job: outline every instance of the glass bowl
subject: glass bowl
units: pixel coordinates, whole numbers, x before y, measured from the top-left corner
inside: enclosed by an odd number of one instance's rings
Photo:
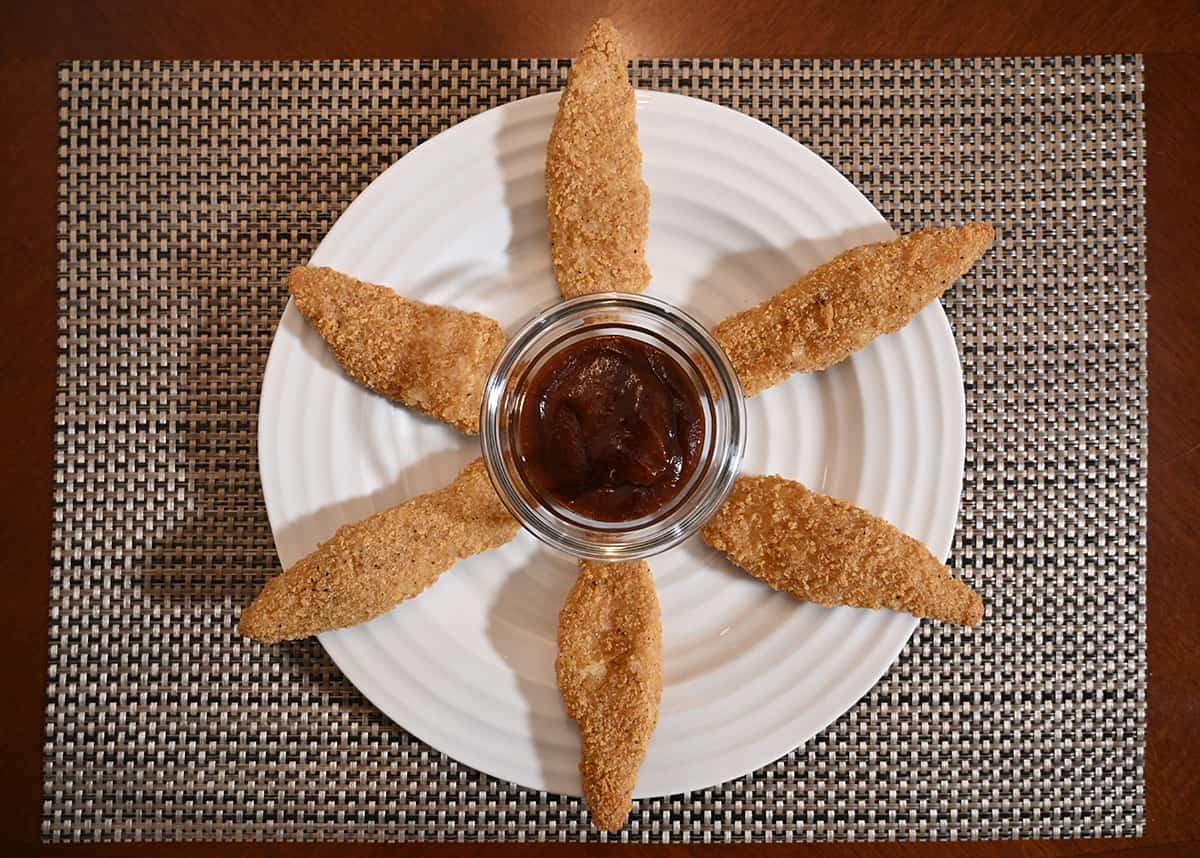
[[[485,466],[502,502],[522,526],[547,545],[577,557],[609,561],[621,561],[645,558],[665,551],[693,535],[725,501],[738,474],[745,448],[746,418],[743,392],[729,359],[705,327],[680,309],[660,300],[634,293],[604,292],[556,303],[530,320],[507,343],[486,381],[481,406],[481,441]],[[572,510],[536,486],[524,473],[519,443],[520,414],[531,380],[554,355],[582,340],[601,336],[621,336],[641,341],[663,351],[676,362],[697,391],[704,422],[704,438],[697,465],[686,483],[658,509],[635,520],[614,522],[593,519]]]

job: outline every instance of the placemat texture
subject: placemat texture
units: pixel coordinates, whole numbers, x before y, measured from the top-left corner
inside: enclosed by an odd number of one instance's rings
[[[599,840],[578,800],[528,791],[460,766],[385,719],[338,673],[315,640],[269,649],[241,640],[234,628],[239,611],[278,564],[258,485],[255,430],[259,385],[272,334],[285,303],[284,272],[307,258],[341,211],[369,181],[420,141],[485,108],[563,86],[570,63],[560,60],[284,63],[71,63],[60,68],[59,267],[60,346],[43,836],[50,840],[219,839]],[[1143,825],[1146,420],[1142,68],[1138,56],[852,62],[784,60],[638,60],[636,84],[713,100],[760,117],[816,151],[849,177],[900,231],[980,217],[999,226],[999,243],[944,299],[964,361],[969,436],[962,510],[951,563],[984,594],[990,614],[974,633],[926,622],[879,685],[831,728],[773,765],[711,789],[640,802],[619,839],[648,841],[1004,838],[1139,835]]]

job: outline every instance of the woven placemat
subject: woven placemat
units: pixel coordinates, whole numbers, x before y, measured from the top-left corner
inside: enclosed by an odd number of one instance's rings
[[[60,352],[43,833],[48,840],[227,839],[598,840],[579,801],[497,781],[446,758],[383,717],[339,674],[315,640],[265,649],[236,635],[237,614],[277,564],[258,484],[255,429],[259,384],[272,334],[285,303],[284,272],[307,258],[341,211],[371,179],[417,143],[481,109],[564,85],[568,63],[561,60],[441,62],[203,63],[73,63],[60,68],[59,265]],[[879,685],[830,728],[776,764],[707,790],[639,802],[619,839],[661,841],[987,838],[1138,835],[1143,827],[1146,422],[1142,68],[1138,56],[872,62],[709,60],[638,60],[636,84],[711,99],[760,117],[815,150],[855,182],[899,231],[979,217],[999,226],[999,245],[943,299],[964,361],[968,438],[964,496],[952,563],[991,606],[985,625],[971,634],[926,622]]]

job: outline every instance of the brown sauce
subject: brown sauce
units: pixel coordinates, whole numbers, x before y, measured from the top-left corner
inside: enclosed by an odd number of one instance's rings
[[[518,446],[525,474],[535,487],[581,515],[604,521],[629,521],[656,511],[677,494],[694,471],[703,445],[704,419],[697,391],[681,367],[666,353],[652,345],[628,337],[607,335],[579,341],[553,356],[530,381],[520,414]]]

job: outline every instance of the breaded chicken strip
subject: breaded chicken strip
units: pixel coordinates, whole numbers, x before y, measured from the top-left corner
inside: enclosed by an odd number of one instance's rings
[[[799,483],[778,477],[740,476],[729,499],[701,531],[702,540],[727,554],[730,561],[776,589],[824,606],[844,605],[875,609],[885,608],[974,627],[983,619],[983,604],[980,595],[958,579],[921,544],[885,521],[851,504],[812,491]]]
[[[881,335],[897,331],[966,272],[994,240],[994,229],[987,224],[973,223],[962,227],[924,229],[889,242],[864,245],[850,250],[821,265],[767,301],[720,322],[712,331],[731,359],[747,397],[781,382],[790,373],[820,370],[840,362]]]
[[[584,792],[596,829],[615,830],[623,825],[630,808],[637,775],[657,721],[662,685],[661,656],[662,634],[659,604],[649,566],[643,561],[612,563],[580,561],[580,573],[559,616],[558,635],[557,679],[569,716],[578,722],[583,747],[580,765]]]
[[[474,460],[445,488],[413,498],[391,509],[338,529],[332,538],[283,573],[271,579],[240,617],[240,633],[265,643],[296,639],[366,622],[424,591],[457,560],[500,546],[513,538],[519,526],[496,496],[481,459]]]
[[[549,227],[552,259],[560,291],[565,298],[601,291],[642,291],[649,282],[650,273],[644,257],[648,227],[649,191],[641,176],[642,156],[637,141],[634,92],[626,73],[627,61],[618,32],[607,19],[599,19],[593,25],[571,70],[548,143],[546,166]]]
[[[497,322],[481,314],[417,302],[401,296],[388,287],[363,282],[329,268],[298,267],[289,274],[288,287],[301,313],[322,337],[341,366],[351,377],[378,394],[442,420],[470,435],[478,432],[482,389],[487,376],[507,337]]]

